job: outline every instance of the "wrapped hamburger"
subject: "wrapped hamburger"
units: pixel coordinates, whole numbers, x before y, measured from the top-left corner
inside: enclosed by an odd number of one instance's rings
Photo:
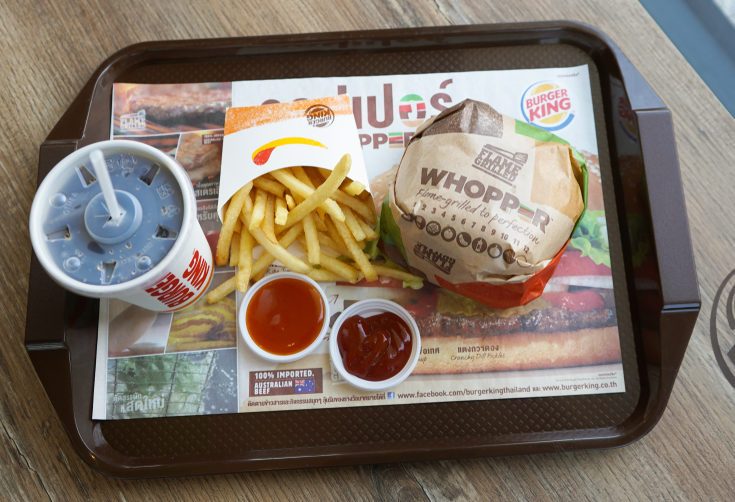
[[[587,173],[584,159],[563,140],[544,130],[501,114],[485,103],[465,100],[433,117],[420,126],[407,146],[383,205],[381,216],[381,232],[385,243],[398,249],[409,266],[422,272],[433,283],[496,308],[505,308],[524,304],[540,296],[563,252],[575,226],[586,206]]]

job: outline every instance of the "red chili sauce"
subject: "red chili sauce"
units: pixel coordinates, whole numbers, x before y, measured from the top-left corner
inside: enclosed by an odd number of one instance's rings
[[[349,373],[365,380],[374,381],[381,381],[389,379],[399,373],[407,363],[412,351],[413,340],[409,326],[402,318],[390,311],[369,317],[355,316],[350,317],[342,324],[338,333],[337,343],[344,366]]]
[[[248,332],[255,343],[266,352],[277,355],[290,355],[301,351],[309,346],[319,334],[325,321],[325,306],[319,293],[312,285],[301,280],[290,278],[280,278],[267,283],[254,294],[247,307],[246,322]]]

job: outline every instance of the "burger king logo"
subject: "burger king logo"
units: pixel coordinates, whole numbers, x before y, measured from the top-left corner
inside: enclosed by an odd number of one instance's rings
[[[420,95],[414,94],[409,94],[401,98],[399,105],[399,115],[402,122],[406,127],[414,128],[421,124],[426,117],[426,104],[424,100]]]
[[[334,113],[331,108],[322,104],[317,104],[308,108],[305,112],[305,116],[309,125],[313,127],[327,127],[334,122]]]
[[[550,131],[554,131],[564,128],[573,120],[572,103],[568,89],[553,82],[537,82],[528,87],[522,95],[520,105],[523,117],[529,123]]]

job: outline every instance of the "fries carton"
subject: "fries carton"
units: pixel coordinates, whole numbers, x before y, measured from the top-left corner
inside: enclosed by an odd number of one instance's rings
[[[350,154],[352,162],[348,177],[369,189],[369,183],[349,96],[342,95],[330,97],[257,106],[229,108],[226,113],[218,210],[221,220],[223,206],[239,189],[259,176],[282,168],[298,166],[311,166],[332,170],[344,154]]]

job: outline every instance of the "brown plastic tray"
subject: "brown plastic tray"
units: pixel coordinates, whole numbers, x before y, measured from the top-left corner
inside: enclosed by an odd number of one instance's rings
[[[91,419],[98,302],[69,294],[53,283],[34,258],[31,265],[25,342],[30,358],[78,453],[92,466],[115,477],[143,477],[491,455],[499,455],[625,445],[645,435],[663,414],[700,307],[700,303],[670,112],[610,39],[592,27],[566,21],[507,25],[489,25],[145,43],[123,49],[102,64],[40,147],[38,181],[62,158],[81,146],[108,138],[113,82],[177,83],[320,76],[392,74],[589,65],[610,238],[626,388],[623,394],[500,400],[98,422]],[[613,132],[618,103],[610,89],[610,76],[622,80],[638,127],[638,151],[623,154]],[[633,266],[633,246],[641,238],[651,242],[646,266]]]

